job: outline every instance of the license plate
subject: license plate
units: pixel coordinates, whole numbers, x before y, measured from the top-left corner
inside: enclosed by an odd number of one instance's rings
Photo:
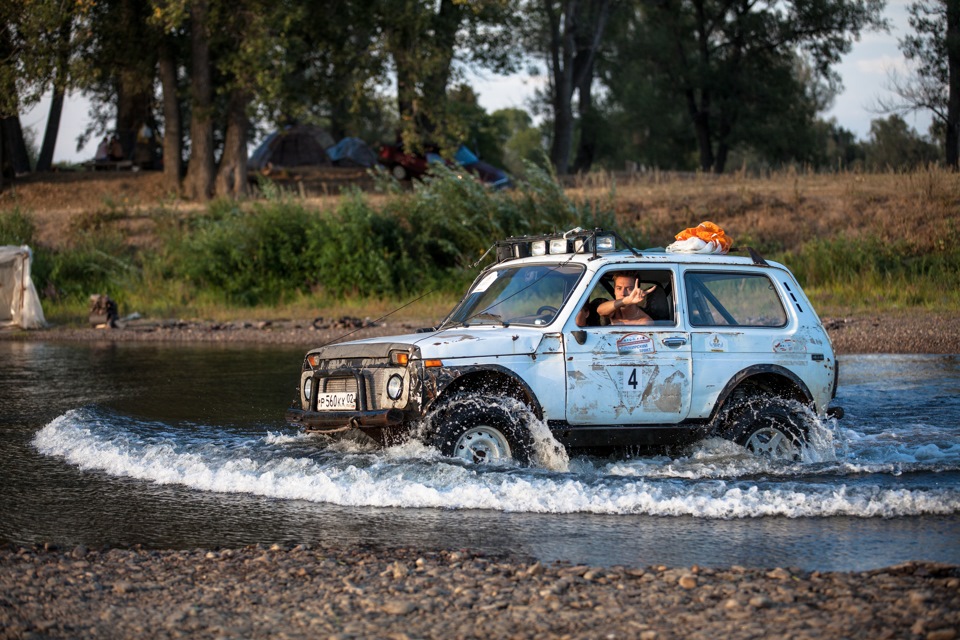
[[[317,411],[334,410],[351,410],[356,409],[356,392],[336,392],[334,393],[320,393],[317,397]]]

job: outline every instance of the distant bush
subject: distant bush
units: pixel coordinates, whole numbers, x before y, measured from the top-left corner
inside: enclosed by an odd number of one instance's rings
[[[36,226],[31,216],[17,208],[0,212],[0,245],[32,245],[34,241],[34,235],[36,231]]]
[[[956,243],[940,252],[918,249],[905,242],[885,242],[875,237],[853,239],[812,239],[795,251],[774,257],[789,266],[808,293],[823,299],[827,304],[844,306],[848,309],[878,307],[892,308],[956,306],[960,301],[960,247]]]
[[[381,206],[374,206],[368,196],[357,191],[345,194],[331,211],[310,210],[282,195],[244,209],[235,203],[215,202],[206,213],[194,218],[178,232],[167,233],[164,251],[171,275],[188,280],[196,288],[217,291],[227,302],[251,305],[275,303],[299,294],[319,292],[339,300],[349,296],[397,298],[431,290],[458,292],[477,274],[471,267],[496,240],[510,236],[613,224],[613,206],[577,203],[567,198],[553,176],[533,167],[529,179],[513,191],[492,191],[471,177],[442,166],[410,191],[399,189],[395,183],[380,182],[386,197]]]

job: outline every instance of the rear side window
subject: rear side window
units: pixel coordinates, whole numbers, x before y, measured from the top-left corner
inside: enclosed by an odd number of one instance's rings
[[[783,327],[787,321],[786,313],[773,283],[766,275],[761,274],[730,272],[687,272],[684,277],[689,318],[692,326],[736,326],[759,327]]]

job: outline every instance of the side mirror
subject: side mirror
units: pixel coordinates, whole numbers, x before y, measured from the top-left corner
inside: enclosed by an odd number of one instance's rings
[[[586,342],[586,338],[587,334],[585,330],[574,330],[570,332],[578,344],[582,345]]]

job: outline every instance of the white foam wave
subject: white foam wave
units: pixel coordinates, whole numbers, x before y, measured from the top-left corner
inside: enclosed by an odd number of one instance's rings
[[[581,474],[582,466],[573,465],[573,474],[514,468],[484,469],[455,463],[415,447],[400,445],[385,454],[362,451],[326,456],[288,455],[275,445],[286,438],[272,434],[260,439],[260,444],[238,448],[224,446],[212,453],[209,442],[194,445],[134,438],[94,423],[82,414],[71,411],[38,431],[33,443],[42,454],[60,457],[80,468],[162,484],[176,484],[207,491],[241,493],[352,506],[475,509],[544,513],[640,514],[718,518],[846,516],[883,517],[960,512],[960,490],[953,488],[887,488],[874,484],[855,484],[749,481],[730,479],[693,480],[654,474],[626,473],[639,468],[612,463]],[[676,464],[657,459],[663,468]],[[703,477],[695,472],[686,477]]]

